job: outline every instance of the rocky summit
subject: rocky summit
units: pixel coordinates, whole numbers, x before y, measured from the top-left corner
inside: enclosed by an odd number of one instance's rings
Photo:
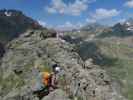
[[[54,91],[49,93],[48,95],[43,97],[42,100],[126,100],[121,94],[120,88],[118,83],[112,80],[105,70],[101,69],[101,67],[97,65],[93,64],[93,62],[91,58],[90,58],[84,62],[77,52],[75,52],[74,44],[70,44],[70,43],[65,41],[61,41],[56,38],[56,33],[45,29],[40,29],[42,30],[29,30],[23,34],[22,34],[17,38],[8,43],[6,49],[7,47],[6,52],[1,60],[0,73],[0,100],[39,100],[39,98],[35,95],[34,95],[32,91],[32,87],[35,81],[36,73],[35,64],[37,63],[39,68],[38,69],[42,71],[45,70],[49,70],[51,65],[55,63],[59,64],[61,67],[61,73],[58,75],[59,79],[59,88],[54,90]]]
[[[39,23],[33,19],[29,17],[24,14],[23,13],[23,12],[16,10],[9,9],[11,10],[9,10],[3,9],[1,10],[0,11],[0,42],[5,44],[6,43],[11,40],[18,36],[24,32],[28,29],[37,29],[42,27],[43,26],[39,25]]]

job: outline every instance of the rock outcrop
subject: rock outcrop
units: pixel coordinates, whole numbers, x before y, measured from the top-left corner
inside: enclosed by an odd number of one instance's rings
[[[62,69],[62,70],[59,76],[59,89],[56,90],[52,92],[47,96],[42,99],[45,100],[74,100],[72,99],[79,100],[125,100],[123,96],[122,96],[117,88],[117,87],[112,84],[112,81],[105,71],[98,66],[93,64],[91,60],[90,64],[89,61],[84,63],[80,56],[76,53],[74,49],[72,44],[70,44],[67,42],[62,42],[55,38],[55,33],[44,30],[35,30],[33,31],[28,31],[24,34],[22,35],[18,38],[9,43],[7,47],[7,51],[2,60],[2,63],[0,69],[0,98],[3,100],[39,100],[36,96],[32,94],[32,86],[34,82],[34,77],[35,79],[36,75],[34,66],[37,61],[40,72],[41,71],[44,70],[47,65],[49,69],[51,64],[56,63],[60,65]]]
[[[5,53],[5,49],[3,44],[1,42],[0,44],[0,58],[3,57],[4,53]]]
[[[57,90],[56,90],[53,92],[52,92],[47,96],[43,99],[41,100],[71,100],[69,99],[68,98],[64,91],[63,91],[59,89]]]

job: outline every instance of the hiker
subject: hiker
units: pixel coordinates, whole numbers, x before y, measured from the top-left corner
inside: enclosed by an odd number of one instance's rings
[[[36,93],[38,97],[41,98],[46,95],[48,95],[50,91],[52,91],[57,88],[57,75],[60,71],[60,67],[56,64],[55,63],[52,67],[52,72],[51,73],[47,71],[42,72],[41,71],[37,77],[36,83],[34,87],[33,88],[33,92],[35,95]]]
[[[65,42],[64,38],[63,40],[64,34],[63,32],[57,32],[56,37],[57,39],[63,43]]]
[[[56,36],[58,40],[63,36],[63,33],[59,32],[57,32]]]

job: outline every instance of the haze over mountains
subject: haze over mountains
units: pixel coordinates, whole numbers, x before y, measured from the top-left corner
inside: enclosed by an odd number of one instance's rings
[[[68,28],[68,26],[65,30],[64,28],[64,32],[68,31],[69,32],[81,32],[86,33],[87,31],[87,34],[93,34],[98,36],[99,37],[111,37],[109,36],[113,37],[114,36],[119,37],[123,37],[132,35],[133,29],[133,18],[130,18],[128,19],[124,22],[123,23],[119,22],[113,25],[114,26],[109,26],[105,25],[107,26],[98,23],[94,23],[86,24],[81,27],[73,28],[75,27],[71,28]],[[63,33],[63,28],[62,31]]]
[[[43,27],[36,21],[31,18],[30,18],[25,15],[20,11],[14,10],[10,10],[2,9],[4,10],[0,10],[0,22],[1,20],[0,27],[0,42],[5,43],[5,42],[10,40],[15,37],[20,36],[18,35],[24,32],[28,29],[32,29],[41,28]],[[79,28],[69,30],[69,28],[66,28],[68,29],[63,31],[85,31],[90,33],[91,34],[97,33],[98,34],[102,33],[101,36],[113,36],[111,35],[119,36],[132,35],[133,29],[133,20],[131,17],[130,19],[127,19],[127,22],[126,20],[123,24],[119,24],[121,23],[116,24],[112,27],[101,25],[97,23],[93,23],[91,24],[85,25],[78,29]],[[107,34],[106,32],[107,30]]]

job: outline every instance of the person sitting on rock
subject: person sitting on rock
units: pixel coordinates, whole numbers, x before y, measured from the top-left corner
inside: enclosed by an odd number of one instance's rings
[[[38,97],[41,98],[46,95],[48,95],[50,91],[52,91],[57,88],[57,73],[61,72],[60,71],[60,67],[56,64],[55,63],[52,67],[52,72],[44,71],[45,72],[40,72],[37,78],[37,80],[36,84],[33,89],[33,93],[36,94],[37,94]]]

